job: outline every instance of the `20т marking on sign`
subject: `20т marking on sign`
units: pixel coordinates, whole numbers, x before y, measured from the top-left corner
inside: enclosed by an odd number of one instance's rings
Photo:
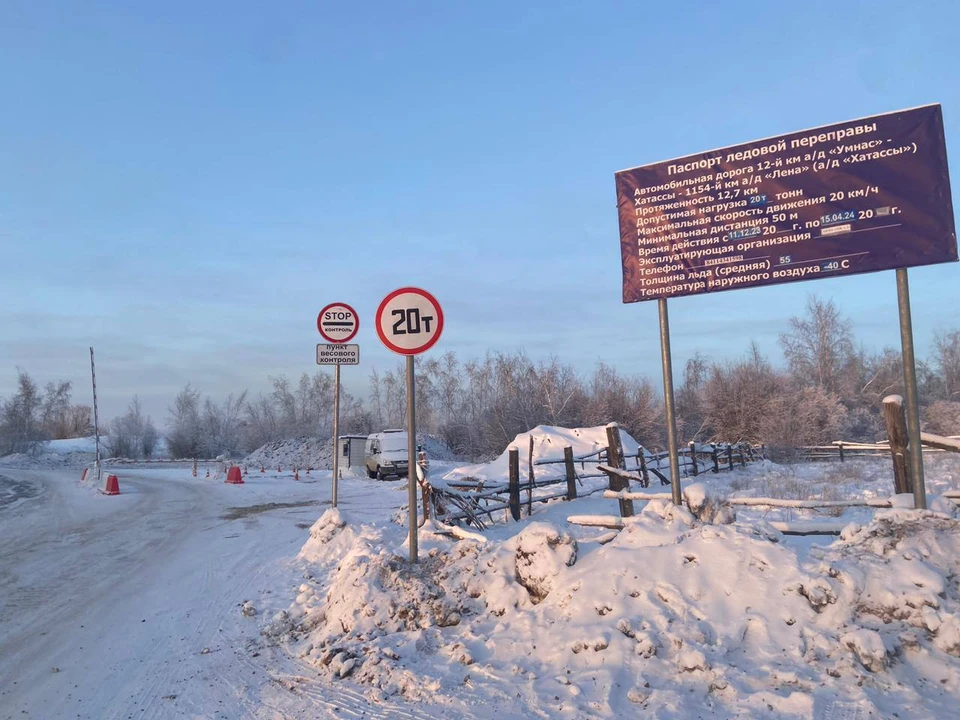
[[[440,305],[436,298],[426,291],[418,288],[407,287],[399,289],[391,293],[381,302],[376,315],[376,327],[378,335],[386,347],[399,354],[410,356],[419,354],[429,349],[438,341],[443,329],[443,313]]]
[[[424,352],[433,346],[439,339],[443,329],[444,319],[441,306],[434,296],[419,288],[405,287],[391,293],[379,304],[375,323],[378,336],[386,347],[395,352],[406,356],[406,376],[408,463],[409,548],[411,564],[418,562],[417,482],[416,403],[414,356]],[[424,469],[423,482],[427,481]]]

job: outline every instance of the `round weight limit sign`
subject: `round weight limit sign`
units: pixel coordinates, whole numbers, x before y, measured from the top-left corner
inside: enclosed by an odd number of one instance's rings
[[[409,287],[399,289],[391,293],[381,302],[376,315],[376,329],[380,339],[386,347],[399,354],[409,356],[419,354],[429,349],[439,340],[444,324],[443,312],[437,299],[425,290]]]

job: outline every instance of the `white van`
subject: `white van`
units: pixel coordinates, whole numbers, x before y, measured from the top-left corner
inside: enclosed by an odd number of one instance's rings
[[[368,436],[365,446],[365,466],[369,477],[381,480],[390,475],[401,477],[406,476],[408,471],[408,436],[405,430],[386,430]]]

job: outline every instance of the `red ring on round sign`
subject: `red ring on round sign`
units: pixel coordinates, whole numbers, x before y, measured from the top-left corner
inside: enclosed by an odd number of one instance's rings
[[[426,351],[435,345],[442,333],[444,325],[444,318],[442,309],[436,298],[430,293],[422,289],[413,287],[403,287],[392,292],[382,300],[377,309],[375,323],[377,333],[382,343],[389,349],[399,354],[407,356],[416,355]],[[436,309],[437,317],[437,330],[431,339],[421,347],[408,349],[399,347],[386,338],[380,326],[380,320],[386,306],[391,300],[404,293],[409,293],[419,295],[427,300]]]
[[[349,342],[357,333],[359,329],[359,316],[355,310],[350,305],[340,302],[337,302],[326,305],[318,314],[317,319],[317,328],[322,337],[330,343],[337,344]],[[328,310],[335,307],[340,307],[345,308],[350,311],[353,315],[355,323],[353,331],[350,335],[345,338],[339,339],[334,339],[327,335],[322,328],[321,319],[324,313]]]

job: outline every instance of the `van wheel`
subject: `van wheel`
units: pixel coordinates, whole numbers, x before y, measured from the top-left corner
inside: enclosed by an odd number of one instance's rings
[[[368,478],[373,479],[376,477],[376,473],[368,468],[367,471]]]
[[[381,468],[378,465],[376,472],[376,479],[381,481],[384,480],[384,475]]]

